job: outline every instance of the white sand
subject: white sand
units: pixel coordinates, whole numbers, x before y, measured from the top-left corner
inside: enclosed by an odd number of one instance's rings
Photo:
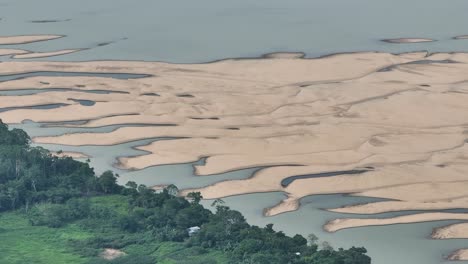
[[[0,49],[0,56],[14,55],[21,54],[25,54],[30,52],[26,50],[16,49]]]
[[[396,38],[394,39],[383,39],[382,41],[390,43],[402,44],[403,43],[416,43],[429,42],[433,42],[436,40],[425,38]]]
[[[453,261],[468,261],[468,249],[460,249],[454,252],[449,255],[448,260]]]
[[[403,224],[421,222],[435,221],[448,220],[468,220],[468,214],[458,213],[422,213],[418,214],[408,215],[389,218],[385,218],[381,219],[379,218],[359,219],[355,218],[339,219],[332,220],[327,223],[324,227],[325,230],[329,232],[335,232],[339,230],[350,228],[360,227],[365,226],[377,226],[397,224]]]
[[[59,35],[21,35],[19,36],[0,36],[0,45],[8,45],[25,44],[34,42],[50,40],[60,38],[65,36]]]
[[[14,59],[26,59],[41,58],[50,57],[68,54],[73,53],[80,51],[80,49],[66,49],[68,50],[63,50],[48,52],[33,52],[18,54],[13,56]]]
[[[362,196],[385,198],[389,201],[331,209],[340,212],[370,214],[404,210],[426,210],[468,207],[468,177],[468,124],[467,87],[468,55],[439,53],[429,56],[423,52],[395,55],[384,53],[364,53],[342,54],[316,59],[303,59],[296,55],[277,54],[264,59],[227,60],[205,64],[174,64],[151,62],[97,61],[93,62],[5,62],[0,65],[0,75],[37,71],[104,72],[149,74],[155,77],[125,80],[99,77],[36,77],[0,83],[0,89],[57,88],[93,89],[127,91],[128,94],[95,94],[72,92],[50,92],[27,96],[9,96],[0,101],[0,107],[25,106],[60,103],[71,104],[63,108],[38,110],[20,109],[0,113],[0,117],[7,123],[18,123],[26,119],[41,122],[92,120],[83,125],[69,125],[88,127],[128,123],[173,124],[177,126],[123,127],[109,133],[87,133],[35,138],[34,142],[70,145],[109,145],[152,137],[187,137],[182,139],[155,142],[139,148],[150,153],[141,156],[120,158],[121,167],[140,169],[154,165],[184,163],[207,157],[206,164],[197,166],[196,173],[201,176],[257,166],[274,166],[258,171],[252,178],[220,182],[208,187],[184,191],[200,191],[205,198],[217,198],[247,193],[281,191],[287,194],[285,201],[265,211],[269,216],[297,209],[299,200],[307,195],[345,193]],[[354,219],[332,222],[327,226],[332,230],[358,226],[452,219],[468,219],[466,214],[420,214],[395,219]],[[332,171],[350,170],[371,165],[375,170],[360,174],[295,180],[287,186],[281,186],[281,180],[291,176]],[[81,106],[68,98],[98,101],[94,106]],[[148,96],[144,93],[156,93],[160,96]],[[445,63],[448,59],[458,63]],[[419,63],[425,60],[433,63]]]

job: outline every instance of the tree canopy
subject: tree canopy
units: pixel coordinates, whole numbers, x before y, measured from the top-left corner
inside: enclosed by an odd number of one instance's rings
[[[319,249],[317,236],[309,235],[309,241],[301,235],[289,236],[280,231],[275,231],[272,224],[262,227],[249,225],[242,214],[225,206],[221,199],[213,203],[213,211],[205,208],[199,203],[203,198],[200,193],[190,193],[186,198],[177,196],[178,188],[172,185],[160,192],[134,182],[128,182],[125,187],[117,184],[118,175],[108,170],[98,177],[88,163],[76,161],[69,157],[56,157],[44,148],[30,146],[30,137],[21,129],[11,129],[0,121],[0,211],[23,210],[31,225],[59,228],[73,222],[91,230],[102,230],[108,228],[112,234],[78,241],[74,241],[76,250],[84,256],[95,256],[90,263],[155,263],[159,261],[151,255],[126,256],[112,261],[98,259],[97,249],[110,248],[122,248],[132,245],[150,244],[168,242],[178,243],[198,254],[205,254],[209,251],[218,252],[230,260],[226,263],[311,264],[367,264],[371,262],[365,248],[355,247],[335,250],[330,246]],[[123,210],[92,204],[91,197],[110,197],[115,195],[125,197],[126,204]],[[187,229],[195,226],[200,228],[198,232],[190,235]],[[221,263],[212,259],[213,263]]]

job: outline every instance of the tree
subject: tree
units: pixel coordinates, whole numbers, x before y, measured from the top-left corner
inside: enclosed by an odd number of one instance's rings
[[[211,207],[215,207],[216,208],[221,205],[225,204],[225,203],[222,199],[218,198],[219,199],[216,199],[212,202]]]
[[[133,181],[128,181],[125,186],[127,186],[128,188],[135,189],[135,191],[138,187],[137,183]]]
[[[179,190],[174,184],[170,184],[170,185],[165,188],[165,189],[168,193],[168,194],[173,196],[177,196],[179,192]]]
[[[197,204],[199,204],[203,197],[202,196],[200,192],[190,192],[187,196],[188,199],[192,201],[192,203]]]
[[[309,245],[317,245],[319,239],[318,238],[315,234],[312,233],[308,235],[308,241]]]
[[[330,243],[326,241],[323,241],[321,244],[321,249],[325,251],[332,251],[334,250]]]
[[[112,171],[105,171],[99,178],[99,183],[102,189],[105,193],[114,193],[119,186],[117,184],[117,178],[113,173]]]

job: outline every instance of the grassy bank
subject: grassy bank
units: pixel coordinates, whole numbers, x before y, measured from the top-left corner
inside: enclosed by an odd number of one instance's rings
[[[0,264],[64,264],[77,264],[101,261],[93,256],[83,256],[79,247],[80,243],[90,239],[102,237],[111,237],[122,232],[118,229],[106,224],[99,227],[86,227],[86,220],[78,220],[58,228],[52,228],[45,226],[32,226],[23,210],[0,213]],[[130,255],[151,255],[161,263],[169,264],[182,263],[227,263],[227,257],[219,251],[187,247],[184,243],[178,242],[152,242],[154,243],[136,244],[129,245],[119,249]],[[128,215],[128,197],[120,195],[108,195],[89,198],[93,206],[104,206],[121,215]]]

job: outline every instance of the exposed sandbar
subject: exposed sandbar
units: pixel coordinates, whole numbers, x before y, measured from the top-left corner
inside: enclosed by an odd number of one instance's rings
[[[460,249],[450,254],[447,259],[451,261],[468,261],[468,249]]]
[[[432,234],[431,237],[435,239],[467,239],[468,237],[468,223],[461,223],[457,224],[449,225],[447,226],[434,229]]]
[[[377,226],[399,224],[404,224],[421,222],[425,222],[447,220],[468,220],[468,214],[460,213],[445,213],[442,212],[438,213],[424,213],[408,215],[390,218],[373,218],[369,219],[353,218],[337,219],[329,221],[324,227],[325,230],[329,232],[335,232],[343,229],[360,227],[367,226]]]
[[[0,49],[0,56],[14,55],[25,54],[30,52],[26,50],[14,49]]]
[[[435,40],[427,38],[396,38],[394,39],[383,39],[382,41],[384,42],[397,44],[412,43],[417,43],[430,42],[434,42]]]
[[[257,59],[232,59],[203,64],[175,64],[155,62],[99,61],[87,62],[5,62],[0,65],[0,74],[60,71],[88,73],[146,74],[145,78],[130,79],[96,76],[39,76],[0,82],[0,89],[51,88],[74,88],[68,92],[51,92],[29,95],[4,97],[0,102],[1,107],[24,107],[37,105],[65,103],[70,104],[59,109],[19,109],[2,112],[0,118],[9,123],[19,123],[26,119],[43,123],[91,120],[85,123],[69,124],[78,127],[93,127],[124,124],[170,124],[174,126],[125,126],[108,133],[86,133],[34,138],[34,142],[70,145],[111,145],[148,138],[178,137],[174,140],[158,141],[137,148],[148,152],[144,155],[120,158],[120,167],[140,169],[156,165],[192,162],[206,157],[206,163],[195,167],[197,175],[204,176],[245,168],[269,167],[258,171],[249,179],[225,181],[206,187],[183,191],[199,191],[208,199],[248,193],[278,191],[287,193],[285,200],[265,212],[269,216],[297,209],[300,199],[308,195],[346,193],[367,197],[381,197],[388,201],[331,209],[337,211],[368,214],[405,210],[437,210],[467,207],[468,158],[467,87],[468,55],[461,53],[441,53],[430,55],[424,52],[393,54],[371,52],[334,55],[315,59],[307,59],[296,56],[267,56]],[[341,175],[312,178],[295,176],[354,170],[370,166],[376,168],[363,174]],[[90,90],[94,89],[126,92],[104,94],[78,93],[75,89]],[[289,177],[297,177],[290,184],[282,186],[281,182]],[[97,102],[93,105],[81,105],[81,101]],[[374,224],[360,221],[359,225]],[[423,217],[414,221],[426,221]]]
[[[457,40],[468,39],[468,35],[458,35],[460,36],[456,36],[453,38]]]
[[[9,45],[24,44],[36,42],[43,41],[51,40],[64,37],[63,35],[22,35],[18,36],[0,36],[0,45]]]
[[[48,52],[33,52],[18,54],[13,56],[14,59],[28,59],[41,58],[50,57],[68,54],[74,53],[82,50],[80,49],[66,49],[68,50],[63,50]]]

